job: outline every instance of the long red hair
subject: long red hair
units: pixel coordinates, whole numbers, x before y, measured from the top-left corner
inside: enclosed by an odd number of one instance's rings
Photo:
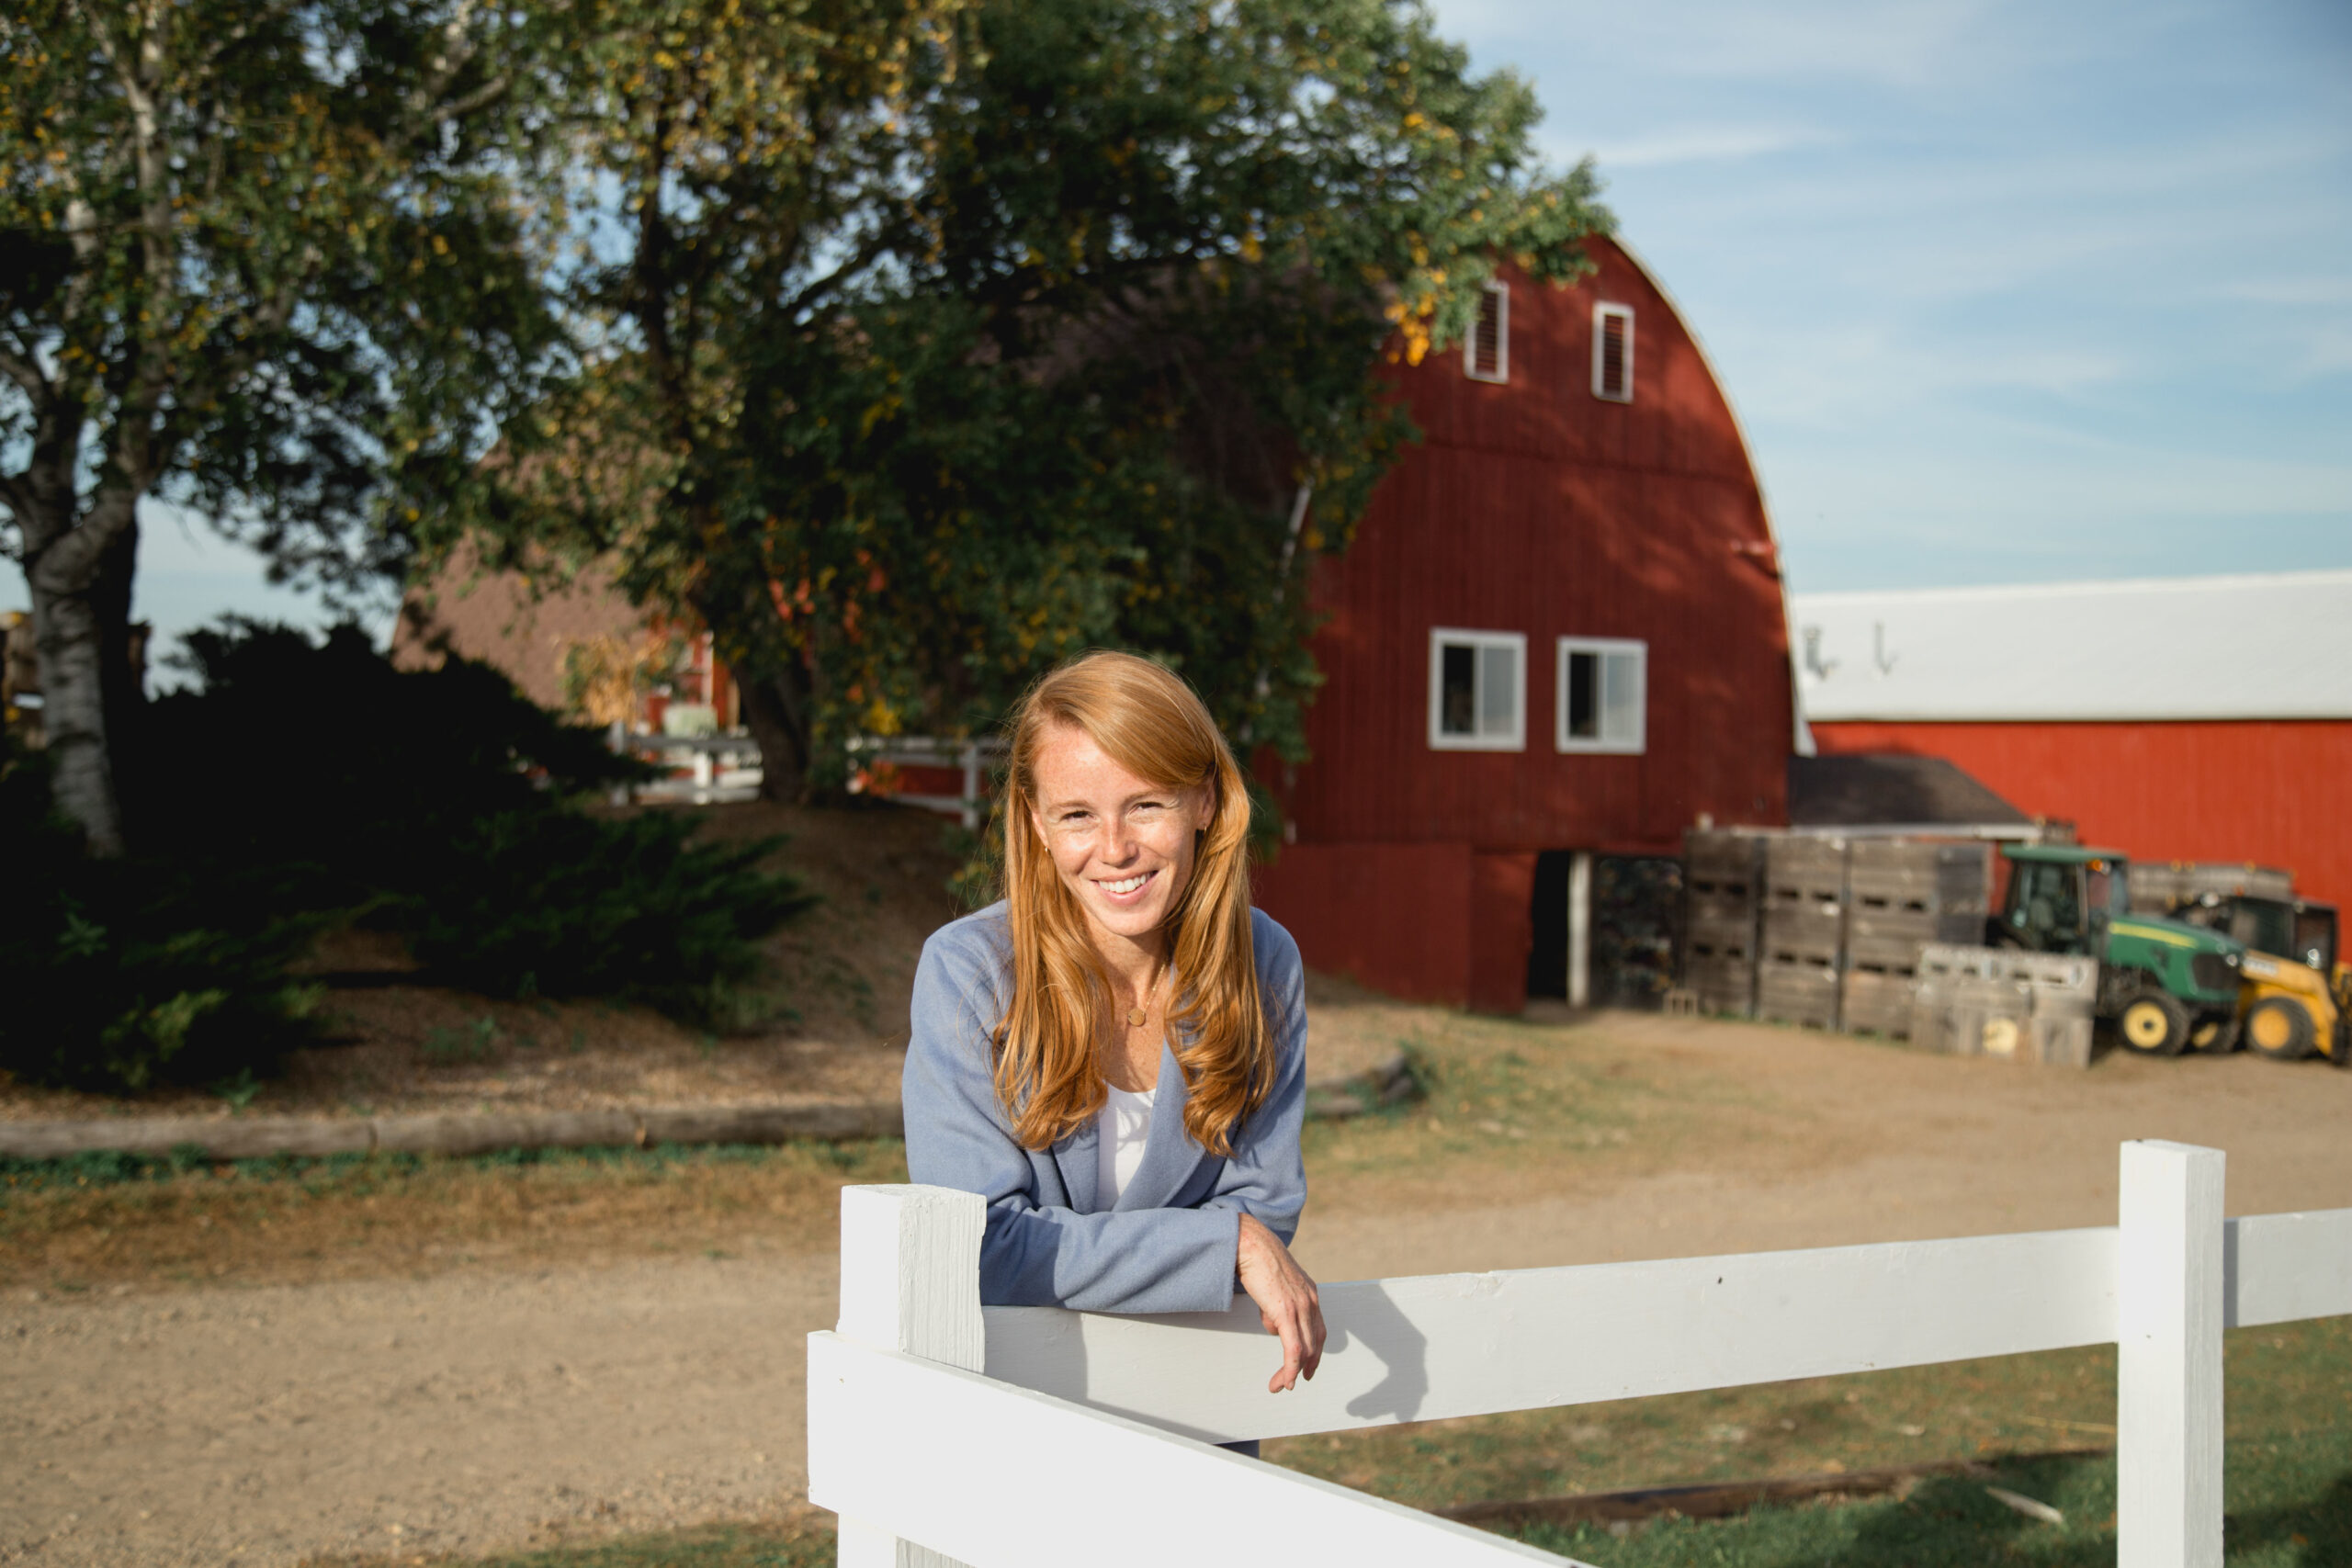
[[[1008,775],[1001,805],[1005,888],[1013,949],[1012,998],[995,1032],[994,1087],[1023,1146],[1047,1149],[1101,1112],[1107,1095],[1101,1066],[1103,1024],[1112,1006],[1112,981],[1089,935],[1085,914],[1063,882],[1035,824],[1036,758],[1055,728],[1081,729],[1107,757],[1155,786],[1211,791],[1215,812],[1196,848],[1193,874],[1169,916],[1174,1003],[1167,1021],[1187,1089],[1185,1131],[1205,1151],[1229,1156],[1234,1129],[1265,1100],[1273,1085],[1276,1050],[1254,963],[1248,860],[1250,809],[1246,785],[1229,748],[1196,694],[1172,671],[1131,654],[1095,651],[1043,676],[1023,698],[1012,718]]]

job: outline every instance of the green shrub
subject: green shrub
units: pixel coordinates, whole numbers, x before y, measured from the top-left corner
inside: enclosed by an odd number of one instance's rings
[[[431,894],[413,899],[411,947],[418,960],[451,982],[492,994],[567,996],[605,992],[632,997],[698,1022],[742,1023],[728,1015],[735,993],[752,986],[762,972],[756,940],[815,901],[790,880],[761,872],[757,865],[780,840],[724,846],[694,843],[692,818],[664,814],[601,820],[564,810],[510,811],[481,819],[461,831]]]
[[[691,815],[590,816],[571,798],[648,771],[606,750],[598,733],[558,723],[487,667],[454,658],[431,671],[398,671],[350,626],[315,643],[296,630],[234,620],[190,636],[187,666],[203,684],[154,701],[126,741],[123,795],[137,855],[116,863],[85,860],[71,829],[52,817],[40,760],[11,757],[0,791],[0,843],[17,891],[0,916],[0,979],[12,1001],[0,1021],[0,1068],[26,1081],[124,1091],[266,1073],[305,1034],[319,995],[287,974],[324,926],[359,919],[402,933],[433,978],[493,994],[631,997],[707,1027],[749,1028],[776,1008],[761,991],[760,939],[814,901],[792,879],[758,869],[777,842],[697,844]]]
[[[325,918],[301,908],[295,889],[308,875],[264,867],[209,872],[152,860],[93,862],[81,855],[75,832],[51,814],[43,760],[11,753],[0,769],[0,852],[12,872],[9,896],[0,901],[0,1070],[25,1081],[100,1090],[137,1090],[163,1082],[205,1083],[267,1065],[309,1035],[318,993],[287,976],[288,964],[310,946]]]

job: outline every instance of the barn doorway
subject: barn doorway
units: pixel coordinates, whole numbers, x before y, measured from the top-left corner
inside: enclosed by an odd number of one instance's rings
[[[1527,970],[1527,996],[1567,1001],[1570,1005],[1657,1009],[1675,979],[1682,904],[1682,863],[1673,857],[1609,855],[1565,850],[1539,853],[1531,898],[1531,944]]]

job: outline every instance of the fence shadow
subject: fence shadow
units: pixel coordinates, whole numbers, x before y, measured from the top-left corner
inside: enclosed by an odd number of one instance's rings
[[[1430,1389],[1427,1338],[1383,1292],[1363,1294],[1351,1301],[1348,1323],[1334,1337],[1329,1349],[1344,1348],[1346,1340],[1358,1341],[1382,1362],[1385,1372],[1381,1382],[1351,1400],[1345,1409],[1359,1419],[1391,1416],[1401,1421],[1415,1420]]]

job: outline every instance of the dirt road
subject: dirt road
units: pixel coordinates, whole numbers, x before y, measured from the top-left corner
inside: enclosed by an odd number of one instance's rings
[[[832,1257],[749,1244],[739,1256],[255,1288],[127,1289],[128,1294],[0,1302],[0,1562],[50,1564],[289,1564],[320,1551],[489,1550],[569,1532],[782,1512],[802,1506],[801,1335],[831,1318]],[[2233,1213],[2352,1205],[2352,1074],[2256,1061],[2107,1062],[2080,1076],[1929,1057],[1845,1039],[1756,1027],[1620,1020],[1518,1033],[1519,1051],[1582,1053],[1642,1070],[1655,1092],[1718,1107],[1672,1138],[1668,1156],[1597,1159],[1583,1175],[1488,1182],[1481,1195],[1429,1208],[1398,1201],[1396,1176],[1323,1181],[1299,1253],[1323,1279],[1566,1263],[2113,1223],[2117,1143],[2131,1136],[2170,1136],[2228,1149]],[[1434,1126],[1451,1111],[1442,1094],[1419,1114]]]

